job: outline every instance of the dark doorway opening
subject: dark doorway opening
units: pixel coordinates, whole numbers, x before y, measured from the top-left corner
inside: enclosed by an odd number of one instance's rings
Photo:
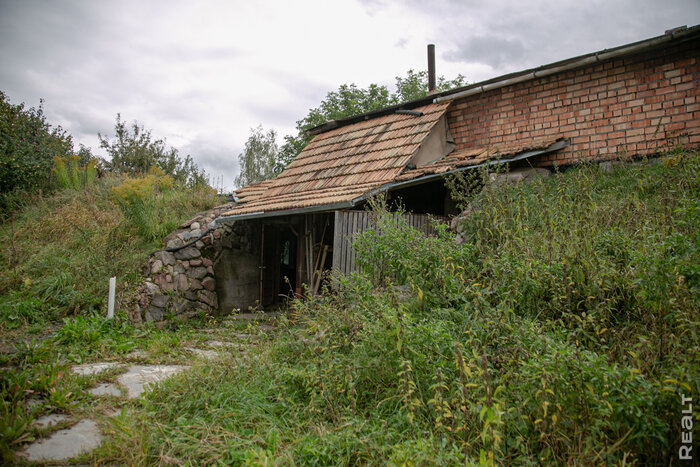
[[[278,288],[279,292],[279,298],[288,297],[293,297],[296,283],[297,257],[297,238],[290,228],[284,228],[280,230],[279,265],[279,274],[278,278],[279,284]]]

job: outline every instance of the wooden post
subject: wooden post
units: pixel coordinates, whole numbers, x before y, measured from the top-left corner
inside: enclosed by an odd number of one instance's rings
[[[259,304],[262,308],[263,304],[264,286],[264,258],[265,230],[265,226],[263,223],[261,226],[261,235],[260,258],[260,281],[259,300]]]
[[[108,309],[107,318],[111,320],[114,316],[115,298],[116,281],[116,277],[111,277],[109,280],[108,304]]]
[[[342,271],[341,260],[342,255],[341,248],[341,233],[342,229],[341,224],[341,211],[335,211],[334,216],[333,251],[333,269],[336,270]]]
[[[314,295],[316,295],[320,286],[321,277],[322,277],[323,266],[324,266],[328,250],[328,245],[324,245],[322,257],[321,262],[318,269],[316,281],[313,290]]]
[[[296,296],[299,297],[301,296],[302,287],[304,270],[304,265],[305,259],[304,255],[305,249],[304,242],[305,244],[305,230],[302,230],[302,226],[299,225],[300,234],[297,234],[297,268],[295,290]]]

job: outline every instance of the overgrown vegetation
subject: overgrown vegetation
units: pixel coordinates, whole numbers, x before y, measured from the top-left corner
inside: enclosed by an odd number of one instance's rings
[[[424,237],[381,209],[376,211],[380,235],[369,231],[356,242],[357,254],[367,267],[366,274],[339,279],[335,295],[295,303],[297,321],[282,327],[275,337],[244,357],[196,366],[181,377],[167,382],[147,398],[142,407],[114,422],[119,428],[102,450],[100,460],[153,464],[161,462],[336,465],[359,464],[615,464],[620,463],[665,464],[679,452],[681,396],[697,394],[700,387],[700,354],[697,266],[699,262],[698,153],[664,158],[663,163],[618,167],[607,173],[595,166],[582,166],[550,178],[515,186],[491,186],[468,199],[472,214],[464,221],[464,243],[456,245],[454,235],[441,226],[436,237]]]
[[[49,323],[64,316],[102,310],[107,294],[108,277],[119,276],[120,290],[128,291],[139,279],[139,269],[144,264],[147,253],[161,247],[160,239],[192,214],[212,207],[219,202],[218,196],[209,188],[186,188],[174,186],[170,178],[156,171],[145,178],[108,177],[96,180],[81,191],[65,190],[35,198],[22,212],[0,226],[0,294],[4,297],[0,302],[0,334],[13,329],[39,332]]]
[[[175,148],[168,147],[164,139],[153,138],[151,132],[135,121],[129,127],[117,114],[114,140],[99,134],[101,147],[107,151],[109,160],[94,157],[90,149],[81,145],[75,155],[71,136],[60,127],[52,127],[44,115],[42,100],[38,109],[25,109],[24,104],[14,105],[4,93],[0,90],[0,220],[8,219],[38,198],[51,193],[56,189],[81,189],[91,183],[99,174],[124,175],[135,177],[145,176],[154,167],[171,178],[175,185],[189,188],[202,189],[208,186],[207,174],[196,166],[190,156],[181,157]]]
[[[277,331],[243,353],[196,365],[102,424],[109,436],[104,445],[81,461],[132,464],[250,464],[254,465],[441,464],[617,464],[662,465],[678,455],[682,395],[693,397],[700,389],[700,321],[699,317],[700,211],[698,200],[699,153],[687,151],[635,165],[614,165],[610,172],[587,164],[547,178],[512,186],[485,185],[483,177],[455,181],[455,185],[485,187],[461,198],[470,213],[461,226],[462,243],[444,226],[437,226],[438,235],[430,238],[410,228],[376,205],[377,230],[364,233],[354,244],[365,273],[336,279],[336,288],[321,299],[295,301],[296,322],[283,321]],[[48,317],[75,313],[49,341],[18,345],[14,354],[2,358],[17,371],[0,373],[2,450],[7,460],[15,447],[43,433],[29,426],[32,419],[48,410],[77,414],[94,412],[96,401],[84,392],[95,381],[67,373],[69,363],[118,358],[134,349],[144,349],[148,360],[173,363],[188,361],[179,343],[200,338],[196,326],[163,331],[90,316],[106,293],[106,277],[131,275],[152,244],[113,201],[121,194],[161,197],[159,202],[183,206],[193,197],[166,198],[176,191],[159,185],[162,174],[153,173],[152,182],[106,179],[80,192],[69,190],[39,201],[12,224],[2,225],[2,294],[18,306],[0,308],[2,334],[44,325]],[[237,330],[224,321],[213,326],[222,337]],[[110,252],[110,261],[96,261],[95,250]],[[124,243],[138,255],[108,248]],[[41,405],[26,404],[32,396],[41,397]],[[30,257],[24,264],[10,258]]]
[[[43,100],[38,109],[30,108],[26,110],[23,104],[16,105],[12,104],[6,94],[0,91],[0,218],[6,217],[6,213],[16,208],[17,193],[34,192],[41,190],[49,190],[56,184],[51,172],[55,156],[66,157],[73,153],[72,137],[59,127],[52,127],[47,121],[43,112]]]
[[[97,171],[96,167],[97,159],[91,158],[81,165],[81,157],[77,154],[66,158],[64,157],[54,156],[54,163],[53,172],[60,187],[77,190],[88,186],[94,182],[97,177]]]

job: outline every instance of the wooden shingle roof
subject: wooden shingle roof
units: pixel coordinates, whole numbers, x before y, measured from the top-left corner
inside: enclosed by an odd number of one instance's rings
[[[450,103],[439,103],[416,108],[423,115],[390,114],[345,126],[317,135],[287,167],[284,171],[275,178],[254,186],[244,187],[236,192],[241,203],[223,215],[237,215],[260,212],[280,211],[349,202],[384,184],[394,181],[402,172],[445,112]]]

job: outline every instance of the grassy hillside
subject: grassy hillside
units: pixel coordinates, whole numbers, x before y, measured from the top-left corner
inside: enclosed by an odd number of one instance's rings
[[[438,237],[428,238],[376,211],[383,235],[367,232],[355,245],[368,274],[341,279],[335,292],[315,301],[298,301],[295,322],[286,321],[244,353],[197,364],[108,422],[109,437],[101,449],[83,460],[133,464],[185,463],[341,465],[354,464],[608,464],[615,463],[664,464],[676,457],[681,437],[681,397],[700,394],[700,271],[700,207],[698,200],[700,158],[695,151],[664,157],[661,162],[619,166],[605,172],[597,166],[582,166],[549,178],[515,186],[490,186],[469,201],[472,212],[461,227],[464,243],[457,245],[453,234],[443,229]],[[43,394],[55,408],[71,413],[89,413],[95,405],[79,380],[51,377],[72,361],[114,357],[134,348],[144,348],[152,361],[184,362],[188,358],[177,350],[178,342],[196,338],[197,328],[186,327],[170,332],[89,317],[70,318],[53,339],[21,348],[20,352],[0,363],[15,366],[20,377],[2,379],[3,411],[0,416],[4,452],[38,434],[26,425],[37,414],[23,405],[30,393]],[[74,290],[79,314],[98,305],[87,300],[106,294],[101,285],[113,271],[87,265],[97,247],[81,249],[80,230],[60,223],[73,234],[48,246],[46,233],[53,231],[47,215],[89,195],[75,192],[36,204],[15,221],[14,232],[39,232],[19,251],[45,255],[19,263],[8,255],[9,226],[3,226],[3,294],[18,301],[52,296],[46,290]],[[94,245],[107,245],[115,228],[127,246],[112,263],[124,275],[152,245],[104,220],[94,226]],[[71,287],[48,289],[44,278],[57,276],[36,265],[84,255],[69,271]],[[32,313],[11,319],[5,307],[2,321],[8,330],[17,319],[35,323]],[[228,321],[209,323],[223,336],[233,331]],[[55,314],[71,313],[70,305],[52,303]],[[9,279],[13,267],[23,268]]]
[[[170,178],[157,172],[143,178],[108,177],[97,180],[84,189],[65,189],[49,196],[27,195],[20,200],[25,206],[0,226],[0,334],[4,338],[43,331],[47,324],[68,316],[83,315],[105,309],[109,276],[118,276],[120,293],[128,292],[136,283],[140,266],[144,264],[147,253],[161,247],[160,239],[197,211],[207,209],[220,201],[208,188],[187,189],[174,186]]]

